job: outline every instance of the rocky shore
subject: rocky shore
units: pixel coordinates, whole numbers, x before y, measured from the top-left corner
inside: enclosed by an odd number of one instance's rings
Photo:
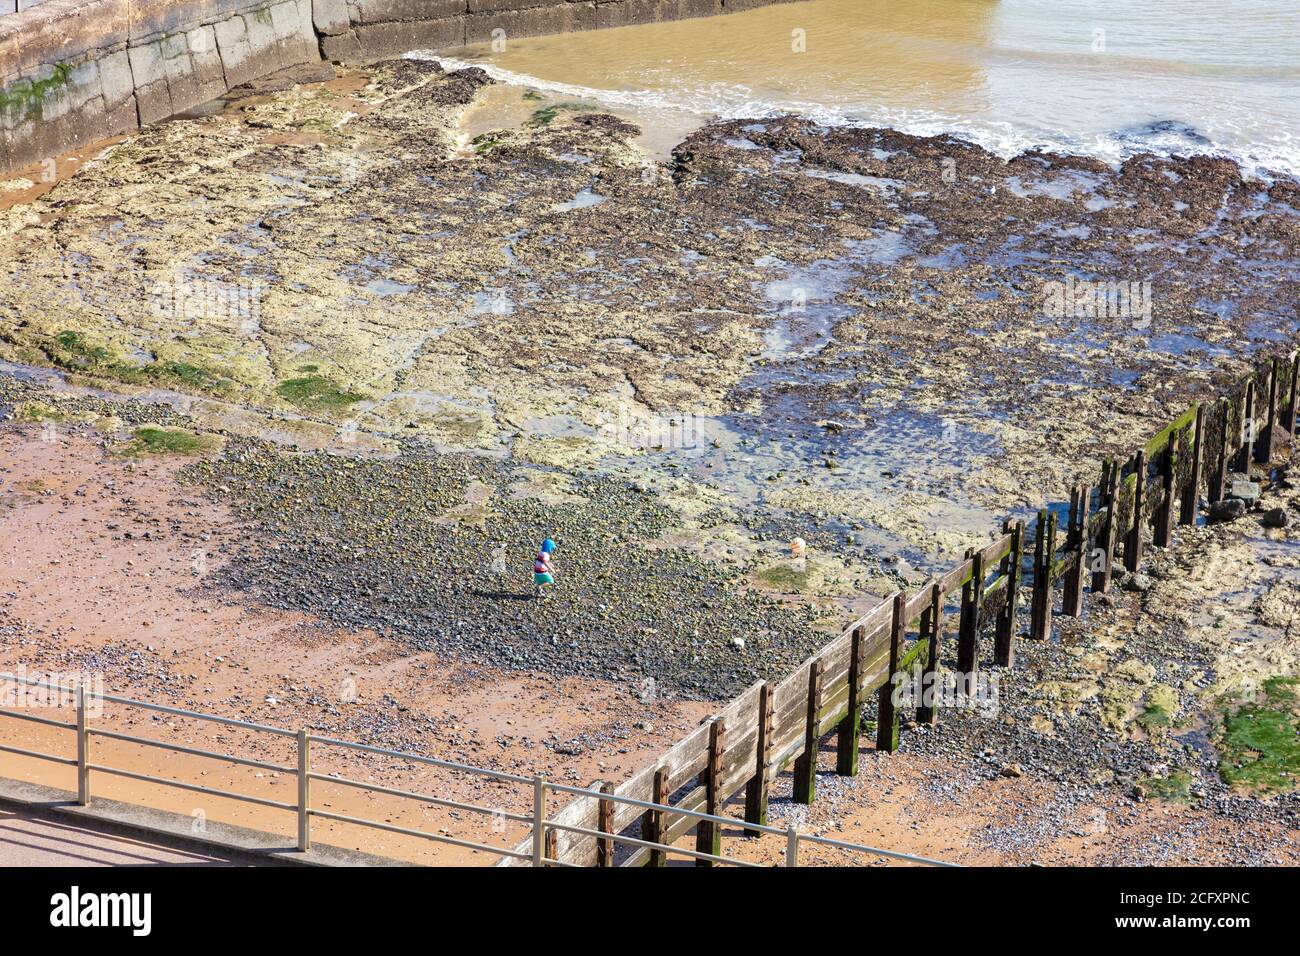
[[[0,254],[9,272],[0,300],[0,411],[29,427],[96,436],[110,455],[184,456],[177,480],[236,516],[243,536],[203,593],[381,634],[412,649],[482,667],[611,682],[644,699],[723,700],[756,679],[780,677],[861,607],[988,540],[1003,518],[1056,502],[1105,454],[1124,451],[1263,352],[1287,348],[1299,324],[1300,187],[1248,179],[1222,159],[1136,157],[1117,169],[1086,158],[1030,153],[1007,162],[969,143],[879,129],[823,129],[796,117],[708,124],[656,163],[626,119],[520,88],[523,123],[468,135],[464,122],[487,76],[405,59],[307,84],[269,82],[233,92],[217,111],[144,130],[38,200],[0,211]],[[1251,568],[1284,558],[1229,541],[1232,524],[1184,532],[1188,542],[1052,643],[1026,646],[994,718],[952,714],[938,730],[905,733],[905,750],[966,767],[981,781],[1031,778],[1092,796],[1189,801],[1228,818],[1295,827],[1294,798],[1232,780],[1230,727],[1238,647],[1291,647],[1240,621],[1226,645],[1213,618],[1225,566],[1259,589]],[[554,596],[535,601],[527,580],[532,552],[545,535],[560,542]],[[1279,626],[1281,612],[1263,599],[1251,612]],[[1290,651],[1259,673],[1292,674]]]

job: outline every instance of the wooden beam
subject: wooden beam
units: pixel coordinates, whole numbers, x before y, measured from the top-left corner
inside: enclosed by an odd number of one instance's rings
[[[810,662],[807,696],[806,721],[803,752],[796,758],[793,770],[793,803],[811,804],[815,798],[817,755],[819,744],[817,730],[821,699],[822,674],[823,664],[819,657]]]
[[[1104,484],[1101,490],[1102,500],[1107,510],[1099,537],[1091,560],[1093,576],[1091,588],[1094,593],[1106,593],[1109,589],[1112,574],[1117,528],[1117,505],[1119,493],[1119,464],[1111,458],[1104,472]]]
[[[1255,420],[1255,384],[1253,374],[1246,382],[1240,425],[1237,437],[1238,445],[1234,447],[1233,471],[1248,473],[1251,460],[1256,427]]]
[[[1278,416],[1278,407],[1279,361],[1275,356],[1271,361],[1268,380],[1267,416],[1261,433],[1255,439],[1254,458],[1257,463],[1266,464],[1272,461],[1274,451],[1273,436]]]
[[[1179,521],[1182,526],[1194,525],[1196,518],[1203,463],[1204,429],[1204,407],[1198,405],[1193,431],[1193,435],[1189,475],[1183,489]]]
[[[746,794],[745,821],[762,825],[767,824],[771,765],[771,751],[773,736],[773,686],[765,681],[760,687],[757,717],[756,762],[755,773],[747,785]],[[759,836],[758,831],[746,831],[747,836]]]
[[[1077,617],[1082,613],[1085,575],[1090,542],[1088,533],[1091,490],[1089,486],[1084,485],[1077,489],[1077,507],[1075,511],[1073,521],[1075,528],[1072,533],[1074,563],[1066,573],[1063,590],[1062,614]]]
[[[1014,642],[1017,626],[1018,601],[1022,572],[1024,525],[1022,520],[1008,520],[1004,525],[1004,532],[1010,533],[1012,540],[1010,549],[1002,564],[1002,575],[1005,579],[1006,596],[998,617],[995,636],[995,665],[1007,667],[1014,666]]]
[[[725,723],[720,717],[711,720],[706,767],[702,774],[700,783],[705,789],[706,798],[704,812],[717,816],[721,803],[721,778],[725,729]],[[700,820],[697,827],[696,852],[721,855],[721,826],[713,821]],[[710,867],[714,865],[712,860],[695,859],[696,866]]]
[[[865,633],[861,627],[852,630],[848,687],[847,712],[837,728],[837,774],[841,776],[854,776],[858,773],[862,705],[860,697],[865,648]]]
[[[615,841],[610,837],[604,837],[597,840],[597,867],[614,867]],[[614,801],[602,799],[599,801],[598,822],[598,828],[602,833],[613,834]],[[602,782],[599,788],[601,793],[611,795],[614,791],[614,785],[609,782]]]
[[[1230,432],[1231,403],[1225,398],[1219,402],[1220,442],[1216,463],[1207,488],[1207,499],[1211,505],[1222,499],[1226,486],[1228,464],[1232,454]]]
[[[1036,544],[1035,595],[1035,612],[1031,625],[1030,638],[1044,641],[1050,637],[1053,605],[1052,596],[1053,572],[1057,522],[1056,513],[1044,508],[1040,513],[1040,522]]]
[[[978,673],[979,665],[978,643],[979,617],[983,599],[984,579],[983,559],[977,551],[968,552],[967,557],[973,561],[973,571],[971,579],[963,586],[957,660],[957,671],[973,686],[974,676]]]
[[[642,838],[647,841],[661,843],[665,840],[667,831],[666,814],[664,810],[649,810],[643,817]],[[670,772],[668,767],[661,767],[655,771],[652,788],[652,802],[661,805],[666,805],[671,795],[668,791]],[[661,850],[650,850],[647,866],[652,867],[664,867],[667,863],[667,854]]]
[[[1144,542],[1144,514],[1147,462],[1145,450],[1141,450],[1136,454],[1135,467],[1136,480],[1133,491],[1130,526],[1126,538],[1124,552],[1125,567],[1130,572],[1136,572],[1140,565]]]
[[[1285,428],[1293,438],[1296,433],[1297,411],[1297,401],[1300,396],[1300,359],[1300,353],[1293,353],[1291,360],[1289,395],[1285,420]]]
[[[919,724],[934,726],[938,724],[938,684],[940,673],[940,658],[943,621],[943,595],[937,582],[930,585],[930,605],[924,613],[921,628],[922,637],[928,640],[929,646],[921,682],[923,696],[917,706],[916,719]]]
[[[892,753],[897,750],[899,741],[899,718],[893,696],[906,624],[904,617],[905,599],[901,592],[895,595],[891,625],[889,666],[886,675],[886,680],[879,690],[876,749],[880,751]]]
[[[1161,472],[1161,498],[1157,510],[1153,544],[1165,549],[1171,546],[1174,520],[1174,506],[1176,497],[1175,486],[1175,473],[1177,466],[1175,446],[1172,442],[1163,454]]]

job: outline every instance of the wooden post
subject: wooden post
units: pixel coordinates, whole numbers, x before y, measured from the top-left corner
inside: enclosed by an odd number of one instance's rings
[[[705,813],[717,816],[720,805],[721,775],[725,728],[724,720],[715,718],[710,724],[707,764],[700,780],[706,791]],[[718,823],[708,820],[700,820],[697,826],[696,852],[721,855],[721,828]],[[712,860],[695,859],[696,865],[707,867],[715,865]]]
[[[1071,495],[1065,542],[1065,550],[1067,555],[1073,555],[1077,553],[1079,540],[1083,536],[1079,525],[1080,513],[1082,509],[1080,503],[1081,489],[1076,486],[1071,489]],[[1075,576],[1071,570],[1066,576],[1063,581],[1062,614],[1070,614],[1069,609],[1073,601],[1072,590],[1074,586]]]
[[[1177,465],[1175,446],[1175,436],[1171,435],[1163,456],[1161,475],[1161,498],[1157,515],[1153,543],[1160,548],[1169,548],[1172,542],[1173,515],[1175,499],[1175,473]]]
[[[1202,469],[1204,433],[1204,406],[1198,403],[1193,433],[1193,439],[1189,475],[1183,490],[1180,513],[1179,523],[1183,525],[1195,525]]]
[[[894,700],[895,682],[906,625],[904,619],[905,598],[901,592],[895,595],[891,624],[890,653],[886,681],[879,691],[876,750],[891,753],[897,751],[899,740],[899,719]]]
[[[820,658],[810,662],[809,675],[804,750],[795,761],[793,769],[793,787],[792,802],[811,805],[815,797],[817,760],[819,741],[817,733],[817,716],[820,709],[822,665]]]
[[[1041,631],[1042,602],[1041,598],[1046,540],[1045,532],[1048,512],[1046,509],[1040,509],[1037,520],[1034,557],[1033,562],[1033,579],[1031,597],[1031,616],[1029,635],[1030,639],[1036,639]]]
[[[972,549],[967,552],[967,557],[972,563],[971,578],[962,586],[962,605],[959,629],[957,668],[961,679],[966,680],[972,688],[979,668],[978,644],[979,618],[983,598],[984,574],[982,554],[978,550]]]
[[[861,709],[860,688],[865,648],[865,636],[862,627],[853,629],[848,679],[848,708],[846,714],[837,727],[837,774],[841,776],[854,776],[858,773],[861,721]]]
[[[665,810],[650,810],[643,816],[642,827],[642,839],[650,842],[663,843],[666,838],[667,828]],[[656,770],[653,781],[652,802],[662,806],[667,805],[670,795],[668,791],[669,770],[665,766]],[[666,866],[667,855],[663,850],[651,850],[647,866],[652,867],[661,867]]]
[[[771,765],[771,751],[773,727],[773,689],[770,683],[765,682],[760,686],[757,719],[756,759],[755,776],[747,783],[746,794],[745,820],[750,823],[767,825]],[[746,836],[759,836],[758,831],[746,831]]]
[[[1271,361],[1268,383],[1268,404],[1267,416],[1262,432],[1255,438],[1254,457],[1256,462],[1266,464],[1272,461],[1274,451],[1273,436],[1278,416],[1279,361],[1275,356]]]
[[[1035,605],[1036,613],[1032,622],[1030,637],[1036,640],[1045,640],[1050,637],[1053,606],[1052,591],[1053,562],[1056,544],[1057,515],[1045,508],[1040,513],[1040,523],[1036,548],[1035,593]]]
[[[1009,551],[1003,565],[1003,573],[1007,577],[1006,598],[998,619],[995,640],[995,665],[1006,667],[1014,666],[1014,641],[1017,624],[1018,599],[1022,574],[1024,521],[1008,521],[1004,525],[1004,532],[1009,531],[1012,537]]]
[[[1106,593],[1109,589],[1112,573],[1117,526],[1116,514],[1118,497],[1119,467],[1117,462],[1109,459],[1109,465],[1105,472],[1105,484],[1101,491],[1103,502],[1107,510],[1094,554],[1089,557],[1095,561],[1096,556],[1095,551],[1101,551],[1101,569],[1097,568],[1094,563],[1091,589],[1095,593]]]
[[[1298,392],[1300,392],[1300,353],[1293,353],[1291,361],[1291,369],[1289,395],[1284,425],[1287,431],[1293,438],[1296,434],[1297,406]]]
[[[1130,572],[1136,572],[1140,565],[1144,540],[1143,532],[1144,522],[1144,505],[1147,465],[1145,449],[1137,453],[1135,465],[1135,479],[1130,525],[1126,539],[1124,553],[1125,568]]]
[[[917,706],[916,719],[919,724],[934,726],[938,723],[938,707],[941,641],[943,614],[943,598],[938,582],[930,584],[931,603],[922,620],[922,633],[929,642],[928,652],[921,683],[922,695],[928,695],[929,704],[924,696]]]
[[[1207,487],[1207,499],[1211,505],[1222,499],[1225,488],[1229,461],[1231,456],[1230,441],[1230,419],[1231,403],[1226,399],[1220,399],[1220,430],[1221,440],[1215,467]]]
[[[1235,449],[1233,471],[1248,473],[1251,460],[1255,426],[1254,422],[1255,412],[1255,384],[1253,374],[1246,383],[1238,440],[1239,444]]]
[[[1065,580],[1061,614],[1078,617],[1082,612],[1085,576],[1089,551],[1088,521],[1091,490],[1087,485],[1078,488],[1078,509],[1074,520],[1075,530],[1072,538],[1074,562]]]
[[[597,838],[597,867],[614,867],[615,841],[610,837]],[[603,833],[612,834],[613,830],[614,801],[601,799],[598,805],[598,830]],[[614,793],[614,785],[609,782],[600,782],[599,791],[604,794]]]

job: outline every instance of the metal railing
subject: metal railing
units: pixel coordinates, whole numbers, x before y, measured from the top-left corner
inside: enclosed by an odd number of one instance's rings
[[[298,851],[311,850],[312,817],[408,836],[546,866],[567,867],[577,865],[547,856],[548,835],[565,832],[658,853],[729,866],[757,867],[765,864],[547,819],[547,794],[560,793],[637,807],[667,819],[673,816],[785,838],[785,866],[798,866],[801,844],[817,845],[924,865],[943,866],[955,865],[916,856],[810,835],[794,827],[780,828],[590,789],[557,784],[540,777],[524,776],[292,730],[90,691],[83,684],[69,685],[0,672],[0,679],[68,694],[75,707],[75,721],[64,721],[0,707],[0,716],[73,731],[76,737],[75,759],[0,743],[0,751],[77,768],[77,804],[88,807],[92,801],[91,774],[99,773],[262,806],[296,814]],[[312,745],[338,748],[408,761],[497,781],[532,786],[532,814],[522,814],[311,770]],[[456,810],[467,811],[530,826],[532,833],[531,853],[331,811],[311,805],[312,782],[322,782]],[[147,710],[295,740],[297,752],[296,767],[157,740],[89,726],[90,703],[94,701]],[[290,775],[297,779],[297,800],[290,803],[133,771],[92,761],[91,740],[96,737]]]

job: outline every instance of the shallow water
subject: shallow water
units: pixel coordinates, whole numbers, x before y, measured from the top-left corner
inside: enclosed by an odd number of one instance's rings
[[[718,17],[536,38],[512,39],[497,53],[482,44],[459,52],[455,59],[483,65],[499,79],[519,81],[555,96],[598,101],[630,113],[659,130],[663,142],[715,115],[734,119],[795,111],[827,124],[881,125],[923,134],[956,132],[1006,156],[1040,144],[1115,160],[1139,151],[1222,153],[1264,170],[1300,171],[1300,7],[1291,0],[1239,0],[1221,4],[1198,0],[811,0]]]

